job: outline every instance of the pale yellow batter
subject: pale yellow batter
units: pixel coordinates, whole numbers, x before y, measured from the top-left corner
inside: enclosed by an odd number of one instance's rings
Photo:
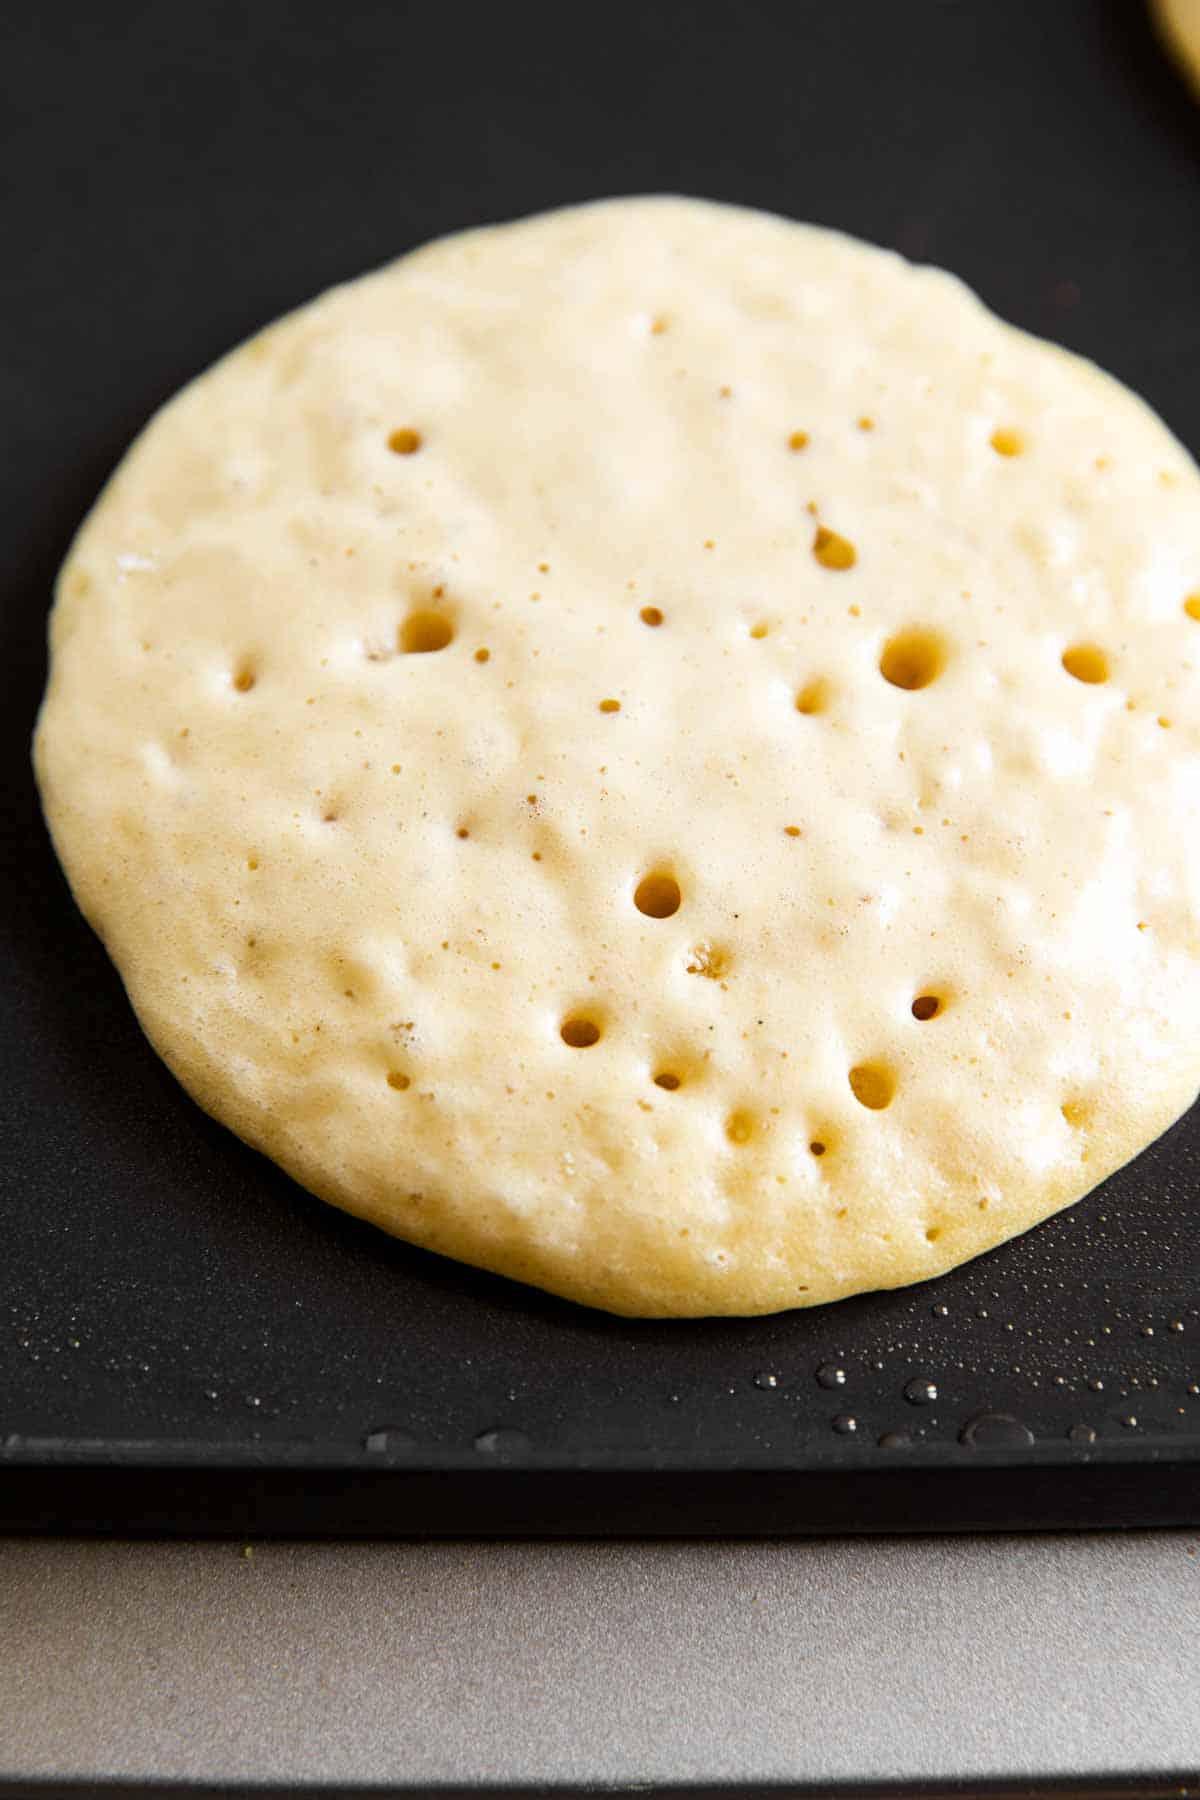
[[[1163,39],[1175,57],[1180,67],[1190,80],[1198,96],[1200,96],[1200,0],[1151,0],[1151,9]]]
[[[80,905],[109,948],[151,1041],[201,1105],[323,1197],[413,1241],[601,1307],[637,1314],[754,1313],[935,1276],[1074,1201],[1176,1119],[1200,1086],[1200,475],[1145,405],[1093,368],[999,323],[956,280],[827,231],[688,200],[601,203],[443,242],[315,301],[234,353],[163,409],[115,475],[70,552],[52,617],[53,669],[35,750],[48,821]]]

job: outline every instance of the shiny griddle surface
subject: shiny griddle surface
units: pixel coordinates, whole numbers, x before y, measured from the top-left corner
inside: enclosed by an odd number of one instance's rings
[[[957,270],[1005,317],[1097,359],[1145,395],[1194,453],[1200,451],[1200,120],[1135,5],[1074,3],[606,8],[588,14],[298,4],[164,9],[120,0],[84,38],[71,5],[23,11],[3,74],[16,175],[0,309],[3,561],[0,664],[6,672],[0,1066],[0,1524],[163,1530],[751,1531],[1186,1521],[1200,1514],[1200,1115],[1195,1112],[1097,1194],[1023,1239],[932,1285],[762,1321],[640,1324],[592,1314],[408,1248],[319,1204],[196,1110],[148,1050],[101,949],[73,908],[40,822],[26,746],[44,675],[43,628],[54,572],[100,483],[151,410],[229,345],[308,295],[448,230],[601,194],[673,189],[762,206],[843,228]]]

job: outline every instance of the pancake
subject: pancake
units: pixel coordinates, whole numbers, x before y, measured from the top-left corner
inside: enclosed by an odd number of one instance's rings
[[[107,946],[150,1041],[197,1103],[319,1196],[414,1243],[599,1308],[651,1316],[764,1313],[935,1277],[1077,1200],[1175,1121],[1200,1088],[1200,474],[1146,405],[1091,365],[998,321],[955,279],[833,232],[708,202],[658,197],[598,203],[444,240],[322,296],[232,353],[159,412],[119,467],[69,551],[51,617],[52,668],[34,751],[47,822],[80,908]]]
[[[1196,95],[1200,98],[1200,0],[1151,0],[1151,10],[1161,37],[1182,71],[1191,83]]]

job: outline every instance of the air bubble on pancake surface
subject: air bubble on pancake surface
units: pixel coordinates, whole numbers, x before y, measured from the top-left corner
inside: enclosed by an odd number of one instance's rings
[[[392,431],[387,441],[389,450],[398,455],[411,455],[420,449],[423,441],[420,433],[413,427],[401,427]]]
[[[602,1034],[599,1024],[589,1016],[582,1014],[572,1014],[564,1019],[560,1027],[560,1035],[564,1043],[572,1048],[580,1049],[591,1047],[598,1042]]]
[[[702,941],[693,947],[689,953],[686,968],[688,973],[719,981],[728,973],[731,959],[728,951],[721,946]]]
[[[929,993],[924,993],[914,998],[911,1005],[912,1016],[920,1022],[926,1022],[938,1016],[943,1009],[943,1002],[939,996]]]
[[[634,903],[638,911],[648,917],[659,919],[670,917],[678,911],[682,900],[680,885],[673,875],[664,871],[655,871],[644,876],[635,890]]]
[[[848,1081],[856,1099],[866,1108],[877,1111],[886,1109],[893,1099],[896,1086],[895,1077],[887,1066],[877,1061],[855,1065],[849,1072]]]
[[[812,549],[815,559],[826,569],[841,572],[850,570],[857,561],[857,551],[852,542],[840,534],[824,526],[818,526],[813,540]]]
[[[1062,654],[1061,661],[1064,669],[1074,678],[1084,684],[1097,685],[1107,681],[1109,674],[1108,656],[1100,647],[1089,643],[1081,643],[1068,647]]]
[[[640,610],[639,617],[643,623],[652,628],[656,628],[662,625],[664,621],[663,612],[657,606],[647,605]]]
[[[943,641],[937,633],[922,627],[912,627],[891,637],[882,650],[879,666],[881,672],[890,685],[908,691],[920,690],[934,682],[942,672],[946,659],[946,649]]]
[[[1183,603],[1183,611],[1191,619],[1200,623],[1200,590],[1187,596]]]
[[[1012,427],[997,427],[991,434],[989,441],[992,448],[998,455],[1008,458],[1016,457],[1022,453],[1025,447],[1025,442],[1021,433]]]
[[[447,647],[453,641],[454,629],[451,621],[442,614],[429,610],[419,610],[409,615],[400,627],[399,636],[399,648],[406,654],[423,654],[437,652]]]
[[[817,677],[807,683],[796,696],[795,707],[798,712],[804,715],[817,715],[827,710],[831,693],[830,685],[823,677]]]

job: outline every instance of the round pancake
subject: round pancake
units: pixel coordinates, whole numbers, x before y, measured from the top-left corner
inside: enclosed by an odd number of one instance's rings
[[[1200,97],[1200,0],[1151,0],[1151,9],[1162,38]]]
[[[1174,1121],[1200,1087],[1200,475],[1146,405],[1088,364],[1003,325],[956,280],[832,232],[692,200],[603,202],[444,241],[317,299],[232,354],[163,409],[130,451],[77,537],[59,581],[35,763],[52,836],[81,908],[107,945],[150,1040],[199,1104],[325,1199],[421,1245],[599,1307],[641,1316],[768,1312],[934,1277],[1076,1200]]]

